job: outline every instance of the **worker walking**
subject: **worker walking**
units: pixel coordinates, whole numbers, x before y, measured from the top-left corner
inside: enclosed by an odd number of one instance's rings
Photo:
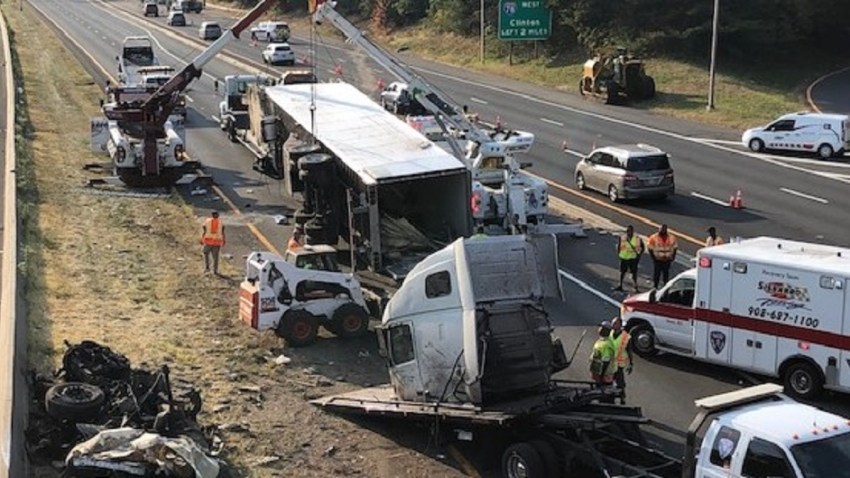
[[[708,236],[705,242],[705,247],[710,247],[718,245],[724,244],[724,240],[719,236],[717,235],[715,227],[712,226],[707,229]]]
[[[294,228],[292,235],[288,241],[287,246],[287,251],[291,251],[300,248],[304,246],[303,231],[300,225]]]
[[[623,327],[622,318],[616,317],[611,320],[612,328],[610,336],[615,349],[615,356],[616,370],[614,376],[614,381],[617,387],[620,391],[620,396],[621,404],[625,405],[626,395],[625,391],[626,387],[625,374],[632,374],[633,366],[633,360],[631,348],[629,347],[630,335]]]
[[[590,371],[592,379],[598,386],[610,386],[613,382],[616,369],[616,363],[615,356],[616,350],[613,342],[611,336],[612,325],[609,321],[605,321],[600,324],[598,331],[598,340],[594,343],[592,353],[590,359]]]
[[[627,272],[631,273],[635,293],[639,292],[637,277],[637,272],[639,260],[645,249],[643,241],[634,232],[633,226],[629,225],[624,235],[619,237],[617,249],[620,262],[620,268],[619,285],[613,290],[623,292],[623,284],[624,278]]]
[[[210,258],[212,258],[214,274],[219,275],[219,260],[221,247],[225,245],[225,237],[224,226],[219,218],[219,212],[213,211],[210,217],[205,220],[202,229],[203,231],[201,241],[203,245],[203,254],[206,274],[210,272]]]
[[[657,232],[651,235],[648,240],[648,249],[654,263],[653,282],[655,288],[659,288],[659,279],[663,277],[661,285],[665,284],[669,279],[670,266],[675,259],[677,252],[677,238],[668,232],[667,224],[662,224]]]

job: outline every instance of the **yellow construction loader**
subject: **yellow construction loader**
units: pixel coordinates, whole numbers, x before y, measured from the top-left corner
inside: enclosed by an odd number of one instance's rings
[[[582,77],[580,81],[580,94],[604,98],[607,104],[622,104],[629,100],[637,100],[650,99],[655,96],[655,83],[653,78],[646,74],[643,61],[636,57],[630,56],[625,48],[618,48],[615,55],[598,55],[584,63]]]

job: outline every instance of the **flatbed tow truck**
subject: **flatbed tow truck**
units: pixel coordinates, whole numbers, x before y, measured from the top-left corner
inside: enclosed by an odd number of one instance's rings
[[[369,415],[435,424],[435,429],[453,430],[461,441],[484,440],[499,447],[486,449],[501,454],[501,469],[504,477],[659,478],[783,477],[804,478],[843,476],[850,467],[850,420],[796,402],[782,395],[780,385],[764,384],[695,401],[697,412],[688,430],[682,460],[650,447],[642,434],[649,422],[638,407],[611,404],[618,390],[588,383],[553,380],[552,375],[570,365],[560,341],[551,338],[548,318],[541,299],[553,295],[555,267],[547,241],[519,236],[504,236],[477,239],[461,239],[417,265],[387,305],[378,334],[381,355],[387,359],[390,384],[316,399],[310,403],[335,413]]]

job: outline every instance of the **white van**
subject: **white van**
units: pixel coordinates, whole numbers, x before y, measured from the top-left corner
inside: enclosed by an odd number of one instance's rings
[[[265,21],[257,23],[258,25],[250,29],[251,40],[274,42],[287,42],[290,37],[290,28],[286,22],[278,21]]]
[[[806,112],[800,112],[781,116],[766,126],[746,130],[742,137],[743,145],[756,152],[767,150],[782,150],[815,153],[823,159],[828,159],[836,155],[841,155],[846,151],[850,150],[850,116],[837,114],[825,114]]]
[[[652,356],[659,350],[783,379],[787,392],[800,398],[812,398],[824,388],[850,392],[850,249],[765,237],[760,237],[702,249],[698,252],[697,267],[680,274],[659,290],[635,295],[623,301],[620,314],[632,335],[633,350],[641,356]]]

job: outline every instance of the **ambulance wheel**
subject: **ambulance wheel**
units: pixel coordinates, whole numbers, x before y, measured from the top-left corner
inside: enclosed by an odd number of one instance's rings
[[[537,450],[529,443],[522,442],[510,445],[503,454],[502,459],[502,476],[509,478],[544,478],[547,476],[544,462]]]
[[[368,332],[369,319],[365,310],[357,304],[349,303],[341,306],[334,312],[332,320],[334,333],[340,337],[347,338],[362,336]]]
[[[816,397],[821,393],[823,385],[823,377],[819,370],[810,363],[803,361],[798,361],[787,367],[783,376],[785,392],[794,397],[802,399],[811,399]]]
[[[634,352],[640,356],[645,358],[654,356],[658,353],[658,349],[655,346],[656,341],[654,331],[649,324],[642,323],[635,326],[630,331],[632,338],[630,342],[633,348]]]
[[[278,328],[278,335],[285,339],[292,347],[301,347],[308,346],[315,342],[317,338],[319,325],[316,317],[308,312],[303,310],[292,310],[285,313],[282,318]]]

